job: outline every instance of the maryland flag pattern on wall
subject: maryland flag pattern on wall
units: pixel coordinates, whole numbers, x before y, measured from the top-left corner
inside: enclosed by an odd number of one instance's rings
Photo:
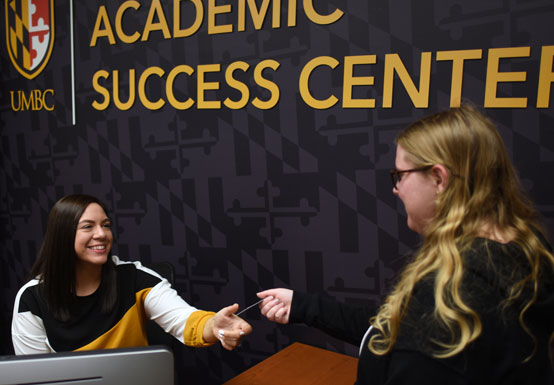
[[[33,79],[44,69],[47,64],[52,52],[54,39],[54,13],[53,0],[6,0],[6,41],[9,54],[13,64],[20,74],[29,79]]]

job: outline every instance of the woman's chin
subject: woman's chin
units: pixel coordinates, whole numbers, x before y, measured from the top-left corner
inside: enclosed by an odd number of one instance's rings
[[[94,255],[88,256],[85,258],[79,258],[77,262],[83,265],[88,265],[92,266],[96,265],[101,266],[107,262],[108,257],[107,253],[102,255]]]

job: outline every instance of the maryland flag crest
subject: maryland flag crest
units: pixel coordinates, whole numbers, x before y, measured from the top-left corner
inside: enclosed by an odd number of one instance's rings
[[[6,36],[7,48],[12,62],[14,66],[20,74],[29,79],[33,79],[42,72],[49,60],[53,49],[54,35],[54,0],[6,0]]]

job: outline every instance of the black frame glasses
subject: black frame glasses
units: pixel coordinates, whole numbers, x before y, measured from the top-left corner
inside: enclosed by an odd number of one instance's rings
[[[430,165],[427,165],[429,166],[425,166],[406,170],[403,170],[391,169],[390,172],[393,188],[397,189],[397,185],[402,179],[403,174],[413,172],[419,172],[426,171],[432,168],[434,166]]]

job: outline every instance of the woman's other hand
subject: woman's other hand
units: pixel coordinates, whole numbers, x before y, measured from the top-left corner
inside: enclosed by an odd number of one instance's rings
[[[257,293],[258,297],[265,300],[260,304],[261,314],[267,318],[268,320],[282,324],[288,324],[293,294],[293,291],[289,289],[279,288],[267,290]]]

